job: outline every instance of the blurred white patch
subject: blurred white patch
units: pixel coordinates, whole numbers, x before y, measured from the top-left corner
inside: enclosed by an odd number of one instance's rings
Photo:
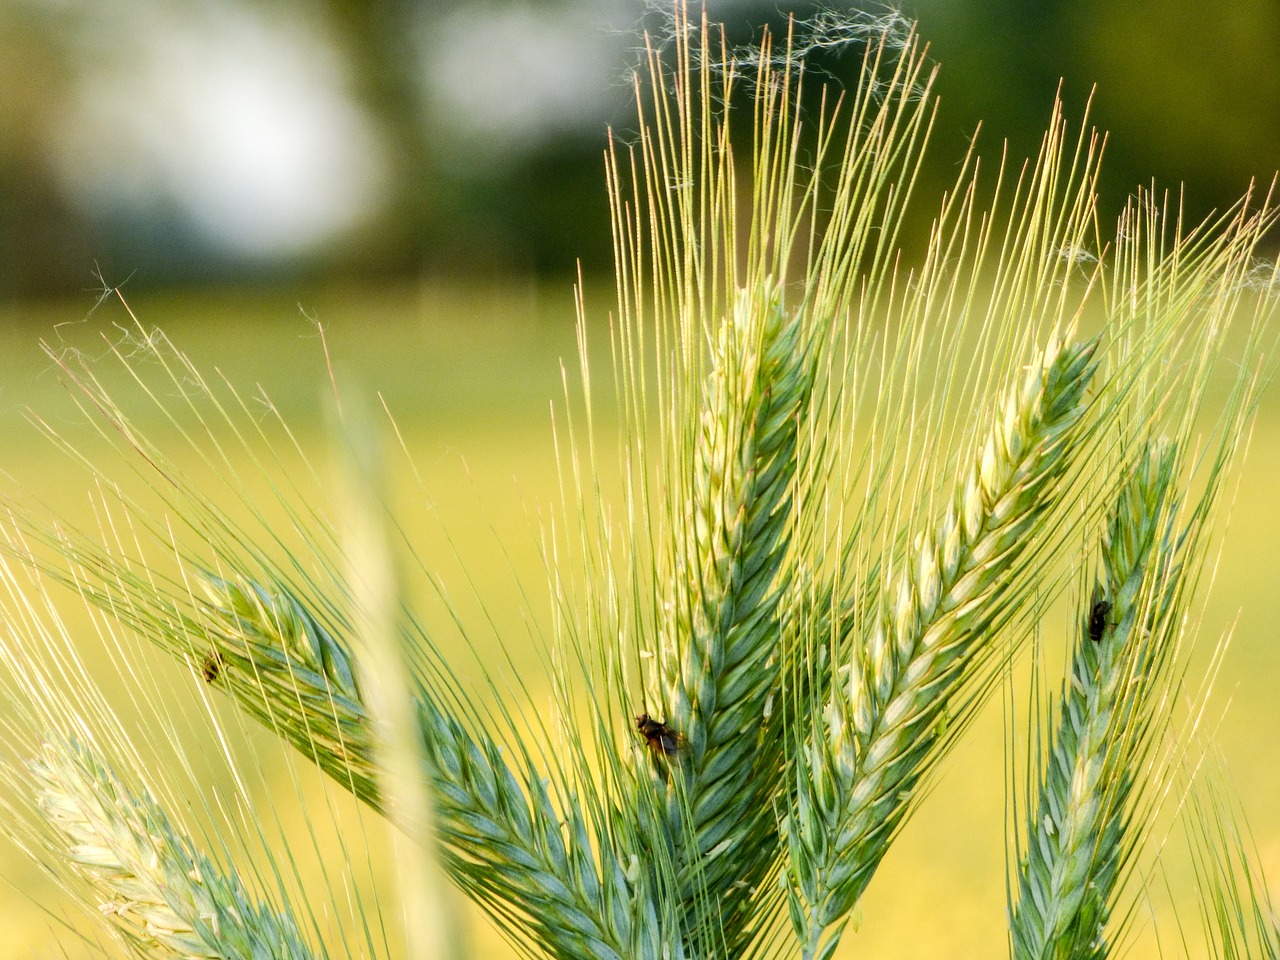
[[[594,130],[613,105],[627,96],[618,79],[618,60],[602,17],[610,5],[586,3],[549,9],[520,4],[498,7],[466,6],[439,21],[433,20],[425,45],[428,93],[450,128],[464,137],[485,139],[489,147],[513,154],[544,138],[570,131]]]
[[[111,3],[84,7],[99,36],[82,40],[88,55],[105,60],[103,68],[83,72],[90,77],[61,126],[57,164],[68,190],[90,205],[149,210],[176,206],[198,221],[213,239],[251,256],[280,257],[312,249],[356,226],[372,212],[383,194],[384,158],[372,127],[346,91],[342,64],[320,31],[300,18],[270,18],[261,11],[231,4],[181,5]]]

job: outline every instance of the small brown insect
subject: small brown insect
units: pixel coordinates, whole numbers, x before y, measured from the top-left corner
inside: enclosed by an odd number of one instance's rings
[[[637,728],[646,741],[648,748],[656,755],[672,756],[676,754],[680,746],[684,741],[683,736],[665,724],[652,719],[646,712],[636,716],[636,724]]]
[[[220,675],[222,669],[225,665],[225,660],[221,652],[215,649],[206,655],[203,660],[201,672],[204,679],[207,683],[212,683],[217,680]]]
[[[1111,603],[1104,599],[1097,599],[1093,602],[1088,618],[1087,629],[1089,638],[1096,643],[1100,642],[1109,623],[1107,618],[1112,608]]]

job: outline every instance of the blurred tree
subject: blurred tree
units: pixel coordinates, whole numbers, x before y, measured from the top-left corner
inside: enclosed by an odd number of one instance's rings
[[[392,273],[420,269],[428,258],[432,237],[440,228],[438,165],[432,151],[433,131],[427,98],[423,95],[420,37],[432,17],[442,16],[463,0],[321,0],[329,28],[344,51],[356,77],[355,94],[374,119],[387,147],[390,196],[385,212],[364,236],[363,266]],[[262,0],[268,7],[274,0]]]
[[[135,64],[139,30],[159,15],[213,23],[208,0],[161,0],[138,6],[124,0],[0,1],[0,174],[0,296],[88,286],[95,261],[116,281],[138,269],[141,281],[349,274],[403,275],[441,271],[570,273],[580,257],[588,271],[608,265],[601,156],[606,121],[624,116],[625,75],[644,26],[661,28],[662,4],[633,0],[329,0],[298,6],[258,0],[216,6],[250,11],[277,24],[290,17],[310,25],[275,40],[324,45],[341,61],[342,92],[377,141],[382,172],[378,198],[365,201],[349,179],[349,204],[366,203],[363,221],[326,242],[275,257],[218,246],[199,232],[199,217],[181,188],[137,183],[95,208],[68,187],[67,131],[77,100]],[[1008,139],[1014,155],[1034,153],[1060,79],[1070,118],[1080,118],[1096,81],[1093,121],[1110,132],[1102,209],[1113,211],[1138,184],[1189,185],[1187,211],[1194,218],[1232,201],[1252,176],[1269,181],[1280,157],[1280,76],[1270,63],[1280,42],[1280,9],[1270,0],[1231,0],[1208,8],[1199,0],[1166,0],[1138,6],[1091,0],[907,0],[904,15],[917,19],[941,70],[942,108],[921,190],[935,192],[950,183],[958,157],[981,120],[984,153]],[[813,20],[824,4],[708,0],[711,17],[728,20],[732,43],[752,40],[764,22],[784,31],[788,12]],[[841,78],[858,70],[857,48],[812,56],[812,72]],[[444,86],[466,93],[450,107]],[[142,100],[126,108],[142,115],[152,108]],[[155,97],[182,95],[152,83]],[[566,96],[591,106],[570,110]]]
[[[1117,147],[1111,174],[1137,184],[1154,176],[1169,186],[1185,182],[1195,210],[1220,207],[1242,192],[1251,179],[1260,179],[1264,188],[1280,166],[1280,74],[1273,63],[1280,44],[1280,7],[1271,0],[1234,0],[1216,5],[1190,0],[1162,0],[1152,11],[1133,5],[1086,0],[1078,5],[1080,20],[1095,23],[1105,17],[1105,28],[1094,28],[1079,46],[1077,72],[1095,78],[1100,88],[1098,121],[1115,132]]]
[[[91,262],[95,238],[93,229],[80,212],[69,203],[59,189],[50,163],[49,118],[66,100],[73,71],[63,44],[57,42],[59,24],[55,14],[23,16],[10,5],[0,7],[0,90],[7,92],[0,99],[0,291],[43,289],[64,283],[77,264]]]
[[[915,0],[911,9],[943,70],[940,87],[944,104],[938,152],[949,152],[982,121],[987,145],[1007,138],[1017,155],[1034,153],[1059,79],[1069,116],[1080,118],[1092,93],[1091,122],[1109,134],[1100,208],[1104,214],[1116,212],[1135,188],[1156,183],[1175,192],[1185,183],[1187,214],[1196,220],[1233,202],[1254,179],[1265,189],[1280,164],[1280,76],[1270,65],[1280,40],[1280,7],[1268,0],[1232,0],[1210,5],[1198,0],[1165,0],[1144,4],[1117,4],[1099,0],[990,0],[986,2],[944,3]]]

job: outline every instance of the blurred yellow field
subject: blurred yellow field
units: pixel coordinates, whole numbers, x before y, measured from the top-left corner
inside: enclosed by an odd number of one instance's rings
[[[526,685],[536,702],[516,708],[539,710],[549,691],[528,622],[547,623],[545,576],[539,551],[539,523],[560,499],[551,410],[563,394],[561,363],[573,384],[577,363],[571,290],[559,288],[485,289],[431,285],[377,290],[206,292],[137,297],[130,304],[145,327],[161,329],[210,376],[216,371],[248,394],[257,383],[294,428],[304,450],[322,472],[331,461],[324,418],[332,371],[340,384],[381,396],[395,416],[418,477],[405,465],[395,472],[407,537],[450,584],[457,610],[485,635],[506,637],[505,649],[452,650],[459,672],[481,685],[478,664],[493,666],[500,681]],[[892,850],[861,904],[861,927],[843,945],[838,957],[989,957],[1005,951],[1005,760],[1000,697],[994,698],[946,764],[930,795]],[[1280,397],[1273,389],[1264,400],[1199,634],[1202,665],[1220,634],[1234,629],[1232,645],[1210,702],[1208,727],[1213,730],[1273,884],[1280,871],[1280,764],[1275,757],[1280,708],[1280,516],[1274,494],[1280,473]],[[85,477],[24,419],[28,407],[67,437],[93,448],[92,432],[73,405],[74,392],[36,343],[42,337],[61,349],[104,352],[128,320],[117,303],[109,302],[90,315],[85,301],[6,307],[0,321],[0,426],[6,494],[27,506],[39,499],[60,516],[93,525]],[[6,956],[95,957],[93,945],[77,943],[32,903],[60,914],[61,902],[17,852],[6,848],[0,862],[10,886],[0,890]],[[1160,943],[1171,944],[1181,937],[1164,902],[1166,879],[1177,895],[1183,924],[1194,926],[1192,888],[1177,823],[1170,825],[1168,874],[1154,873]],[[282,770],[278,792],[267,800],[287,831],[300,831],[293,792],[313,803],[334,802],[343,817],[354,817],[353,805],[304,773],[296,788]],[[609,289],[603,280],[587,289],[597,380],[607,380]],[[474,911],[467,913],[472,958],[515,956]],[[157,666],[157,677],[174,685],[173,700],[201,713],[184,671]],[[1140,915],[1132,958],[1159,955],[1151,923]],[[234,504],[219,472],[185,456],[185,466]],[[105,656],[86,650],[108,689],[128,698]],[[1050,636],[1064,632],[1068,614],[1058,611],[1044,625]],[[383,847],[375,818],[368,817],[370,845]],[[326,845],[329,869],[341,869],[340,850]],[[425,592],[419,599],[429,617],[443,617]],[[271,756],[270,739],[262,735],[254,748]],[[77,603],[68,595],[65,616],[74,623]],[[609,410],[598,411],[608,441]],[[603,489],[616,490],[616,477],[604,476]],[[165,437],[163,423],[141,423]],[[516,586],[527,587],[528,611]],[[311,320],[325,328],[323,344]],[[286,454],[279,470],[297,463]]]

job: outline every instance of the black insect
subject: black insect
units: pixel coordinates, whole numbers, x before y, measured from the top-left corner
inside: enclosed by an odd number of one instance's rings
[[[646,712],[636,716],[636,725],[651,752],[656,755],[671,756],[676,754],[684,740],[683,736],[665,724],[652,719]]]
[[[1112,608],[1111,603],[1104,599],[1096,599],[1091,606],[1088,619],[1087,628],[1089,639],[1096,643],[1100,642],[1109,623],[1108,616]]]
[[[205,682],[212,683],[218,679],[225,664],[225,659],[219,650],[213,650],[205,656],[202,662],[201,672]]]

